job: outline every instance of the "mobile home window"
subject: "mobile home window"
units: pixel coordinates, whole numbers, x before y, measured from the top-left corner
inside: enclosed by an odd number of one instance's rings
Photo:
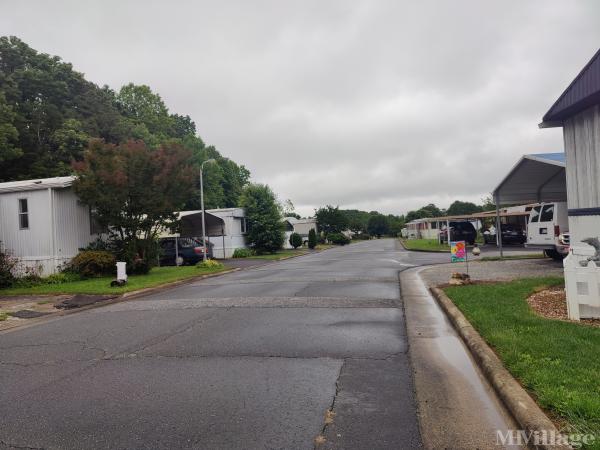
[[[241,233],[244,234],[247,232],[247,221],[245,217],[241,219]]]
[[[20,199],[18,200],[19,210],[18,214],[19,218],[19,225],[20,229],[29,229],[28,206],[28,200],[26,199]]]

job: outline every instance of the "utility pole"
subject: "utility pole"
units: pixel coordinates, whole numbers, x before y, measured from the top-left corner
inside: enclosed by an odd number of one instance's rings
[[[202,229],[203,249],[204,247],[203,256],[203,261],[207,260],[206,232],[205,217],[204,197],[203,188],[203,174],[204,164],[209,163],[215,162],[215,159],[209,159],[201,163],[200,170],[200,181],[201,199],[202,221]]]

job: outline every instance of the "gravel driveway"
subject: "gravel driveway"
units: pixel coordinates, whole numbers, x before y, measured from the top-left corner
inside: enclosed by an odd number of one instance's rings
[[[551,259],[545,258],[543,259],[534,259],[494,261],[473,261],[469,263],[469,274],[473,280],[499,280],[506,281],[518,278],[524,278],[548,276],[560,276],[564,275],[562,262],[557,262]],[[457,272],[466,273],[466,268],[464,263],[455,263],[434,266],[426,269],[421,272],[421,276],[426,283],[430,286],[443,284],[448,282],[452,273]]]

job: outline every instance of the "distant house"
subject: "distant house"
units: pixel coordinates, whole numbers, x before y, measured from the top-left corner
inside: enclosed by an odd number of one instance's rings
[[[562,127],[563,131],[566,157],[566,184],[571,252],[565,261],[565,274],[570,317],[576,319],[583,317],[600,317],[600,294],[598,286],[598,270],[587,266],[585,271],[580,263],[586,264],[585,260],[594,249],[581,241],[587,238],[600,238],[600,49],[555,102],[544,116],[540,127]]]
[[[284,217],[285,231],[285,235],[284,248],[292,248],[289,242],[290,237],[292,233],[298,233],[302,238],[304,243],[308,241],[308,235],[311,229],[314,229],[317,233],[317,223],[316,218],[311,218],[297,219],[293,217]]]
[[[226,208],[224,209],[213,209],[205,211],[206,233],[207,239],[213,246],[213,256],[216,258],[231,258],[236,248],[246,248],[246,243],[247,222],[246,220],[244,208]],[[202,210],[196,210],[194,211],[182,211],[178,213],[181,221],[181,236],[196,237],[202,237]]]
[[[2,248],[8,250],[22,261],[23,265],[38,271],[43,275],[54,273],[63,264],[67,262],[78,253],[78,249],[87,245],[97,237],[100,230],[93,219],[89,207],[79,201],[72,188],[74,177],[50,178],[0,183],[0,238]]]

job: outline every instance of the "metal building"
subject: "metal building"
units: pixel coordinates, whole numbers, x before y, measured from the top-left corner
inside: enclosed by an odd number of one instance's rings
[[[20,259],[23,265],[22,270],[29,268],[43,275],[47,275],[56,272],[59,267],[76,255],[80,247],[84,247],[97,237],[89,207],[79,201],[72,188],[74,177],[58,177],[51,178],[0,183],[0,239],[2,247]]]

